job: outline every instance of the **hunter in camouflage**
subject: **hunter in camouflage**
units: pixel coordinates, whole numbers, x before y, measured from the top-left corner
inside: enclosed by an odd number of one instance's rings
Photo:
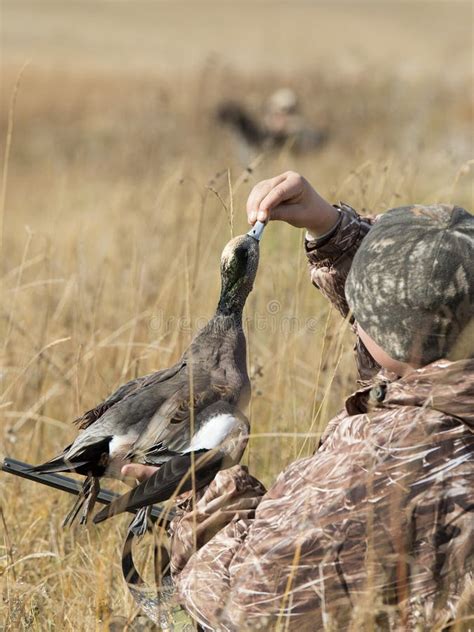
[[[474,545],[474,370],[472,325],[473,307],[474,218],[458,206],[416,206],[390,211],[375,222],[361,217],[348,205],[340,205],[338,223],[324,236],[314,240],[309,233],[305,245],[313,282],[345,317],[349,312],[348,300],[355,318],[374,340],[402,362],[415,353],[418,367],[402,377],[380,370],[358,338],[356,348],[362,387],[347,399],[344,410],[329,423],[314,456],[291,463],[268,491],[240,465],[219,473],[198,502],[194,513],[184,509],[172,525],[172,560],[175,584],[183,605],[205,630],[245,631],[264,630],[292,630],[314,632],[320,630],[437,630],[456,622],[460,629],[471,629],[473,606]],[[413,329],[426,324],[422,310],[430,323],[428,338],[413,336]]]

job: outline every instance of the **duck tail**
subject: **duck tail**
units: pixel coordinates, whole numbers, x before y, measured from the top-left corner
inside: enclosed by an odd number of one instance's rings
[[[98,476],[102,476],[105,470],[106,463],[108,456],[108,449],[112,436],[99,437],[95,442],[85,446],[75,451],[69,456],[70,450],[73,444],[69,445],[62,453],[49,461],[45,463],[32,467],[30,471],[39,473],[74,472],[84,475]]]
[[[71,471],[80,464],[77,463],[72,463],[64,458],[64,455],[59,455],[53,459],[44,463],[30,468],[29,471],[39,473],[54,473],[58,472]]]

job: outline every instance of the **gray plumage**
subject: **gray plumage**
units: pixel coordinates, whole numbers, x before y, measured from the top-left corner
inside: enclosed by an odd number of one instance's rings
[[[103,402],[76,420],[82,431],[73,443],[54,459],[33,469],[37,471],[74,471],[87,477],[81,495],[64,523],[72,523],[82,507],[81,523],[85,523],[92,510],[99,487],[98,480],[101,476],[120,478],[122,466],[130,461],[159,465],[176,458],[182,464],[191,453],[218,450],[220,456],[212,459],[214,468],[218,460],[225,468],[239,461],[245,447],[248,430],[248,422],[243,412],[250,395],[250,385],[246,365],[246,344],[242,324],[242,311],[256,275],[259,254],[258,241],[246,235],[237,237],[229,242],[222,253],[221,264],[222,289],[215,315],[196,336],[179,361],[172,367],[133,380],[122,386]]]

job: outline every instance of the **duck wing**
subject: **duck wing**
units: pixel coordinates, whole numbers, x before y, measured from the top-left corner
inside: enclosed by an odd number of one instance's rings
[[[132,380],[122,385],[102,402],[79,417],[72,421],[81,429],[85,429],[94,423],[108,410],[113,406],[128,396],[151,384],[158,383],[167,379],[175,375],[183,366],[183,362],[180,362],[175,365],[167,369],[160,370]]]
[[[147,462],[151,451],[155,455],[155,463],[163,463],[174,453],[187,450],[193,434],[198,430],[203,411],[220,402],[235,406],[246,403],[250,390],[250,384],[247,373],[245,358],[245,339],[242,331],[231,323],[213,319],[196,337],[182,356],[184,365],[181,371],[168,380],[157,385],[162,399],[160,406],[154,406],[153,413],[134,444],[133,449],[127,456],[132,460],[140,462]],[[153,398],[154,388],[146,387],[140,390],[142,406],[147,407],[147,399]]]
[[[73,442],[58,455],[46,463],[34,467],[32,471],[51,472],[72,471],[100,476],[104,473],[109,459],[115,450],[126,451],[133,445],[143,428],[166,398],[166,382],[172,380],[183,370],[185,363],[181,362],[170,368],[141,377],[124,384],[103,402],[86,413],[76,421],[82,430]],[[147,406],[141,405],[142,394],[153,391],[152,397],[144,397]],[[164,384],[165,395],[160,397],[159,384]],[[124,450],[123,445],[128,447]]]
[[[69,446],[59,455],[41,466],[41,471],[72,471],[102,476],[111,460],[117,458],[144,461],[143,453],[159,442],[162,453],[159,463],[169,458],[168,451],[178,452],[189,444],[191,434],[190,395],[190,382],[187,363],[183,361],[173,367],[133,381],[132,385],[125,385],[105,401],[99,416],[89,423]],[[193,380],[194,404],[193,410],[196,418],[204,408],[222,398],[225,389],[216,378],[216,372],[202,373]]]
[[[112,503],[96,515],[93,522],[98,523],[112,516],[130,509],[136,510],[152,504],[162,502],[192,489],[200,490],[211,482],[219,470],[227,468],[239,462],[248,440],[249,428],[248,420],[238,409],[227,403],[220,401],[206,408],[197,419],[197,430],[181,453],[172,453],[168,446],[158,445],[151,447],[146,462],[157,463],[164,452],[168,458],[151,477]],[[155,455],[158,460],[152,460]]]
[[[209,405],[197,414],[191,432],[190,423],[186,426],[170,427],[163,434],[162,438],[151,445],[147,449],[142,455],[140,462],[152,465],[161,465],[179,454],[222,448],[225,441],[225,451],[234,462],[238,462],[247,442],[249,431],[249,422],[245,415],[240,411],[236,405],[222,400],[218,400]]]
[[[193,489],[193,485],[198,490],[209,484],[221,468],[225,455],[218,451],[201,450],[194,452],[175,456],[159,468],[156,473],[133,489],[120,497],[95,515],[93,522],[97,524],[111,517],[129,510],[137,510],[143,507],[169,499],[174,494],[178,495]],[[194,469],[194,476],[191,475]]]
[[[192,437],[196,434],[212,407],[222,404],[226,404],[232,407],[236,405],[241,389],[227,385],[218,372],[200,372],[194,379],[191,387],[188,377],[163,403],[155,413],[143,433],[141,433],[128,456],[131,460],[153,464],[163,463],[176,453],[187,451],[191,445]]]

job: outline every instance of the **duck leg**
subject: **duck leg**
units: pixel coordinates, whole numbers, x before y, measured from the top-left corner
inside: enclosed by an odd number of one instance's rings
[[[79,513],[82,508],[80,524],[85,524],[89,515],[91,513],[100,488],[99,482],[97,478],[91,476],[87,476],[84,482],[81,490],[71,510],[67,515],[63,522],[63,528],[71,526]]]
[[[80,525],[86,525],[94,508],[96,500],[100,490],[100,485],[98,477],[91,477],[91,481],[90,488],[86,497],[80,520]]]
[[[152,506],[148,505],[139,509],[136,514],[129,526],[129,531],[133,532],[134,535],[140,537],[144,535],[147,532],[148,524],[150,518]]]

